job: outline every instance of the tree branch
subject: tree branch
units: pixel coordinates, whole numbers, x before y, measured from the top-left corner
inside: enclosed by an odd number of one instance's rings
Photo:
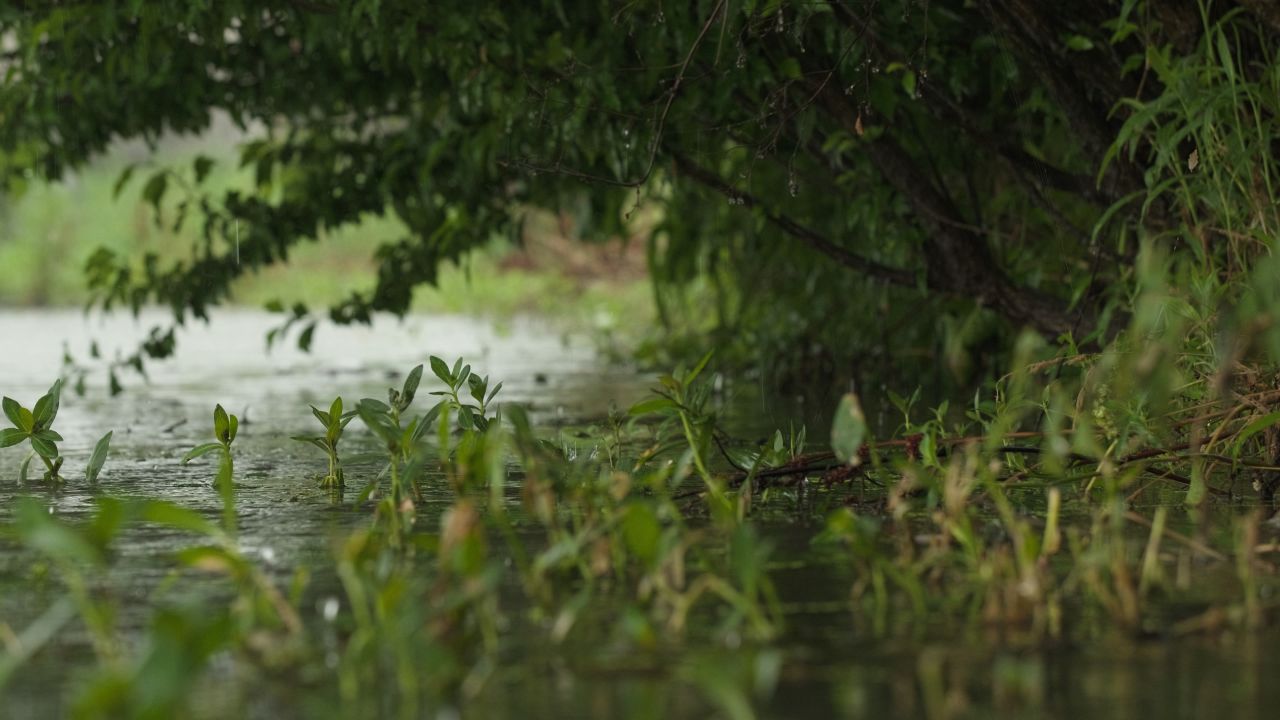
[[[670,153],[678,171],[684,175],[746,207],[759,208],[769,222],[790,235],[802,241],[812,249],[834,260],[841,265],[871,277],[896,285],[908,287],[916,287],[916,278],[913,272],[885,265],[850,251],[811,229],[785,216],[771,211],[762,204],[760,200],[751,194],[732,187],[716,174],[676,151]]]

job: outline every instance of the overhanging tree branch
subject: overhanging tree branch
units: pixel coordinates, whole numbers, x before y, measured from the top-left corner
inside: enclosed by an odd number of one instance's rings
[[[679,153],[671,153],[674,163],[680,173],[715,191],[748,207],[758,208],[769,222],[788,234],[802,241],[812,249],[834,260],[844,266],[873,278],[901,286],[916,287],[916,277],[914,272],[888,266],[853,252],[809,228],[785,216],[770,210],[754,195],[730,186],[720,176]]]

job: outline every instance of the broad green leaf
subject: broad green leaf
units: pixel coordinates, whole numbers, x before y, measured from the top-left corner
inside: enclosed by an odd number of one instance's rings
[[[399,442],[400,432],[387,413],[378,411],[373,405],[362,402],[358,409],[359,416],[368,428],[389,447]]]
[[[24,425],[24,416],[22,412],[23,408],[17,401],[12,398],[5,396],[2,401],[3,410],[5,415],[16,428],[29,432],[33,428],[29,425]]]
[[[343,404],[341,396],[335,398],[335,399],[331,405],[328,415],[332,420],[325,424],[329,424],[336,421],[343,416]]]
[[[8,428],[4,429],[0,429],[0,448],[9,447],[20,443],[28,437],[27,433],[17,428]]]
[[[95,483],[101,470],[105,463],[108,453],[111,439],[113,435],[113,431],[108,431],[96,444],[89,460],[86,470],[86,478],[89,483]]]
[[[390,412],[391,408],[387,405],[378,400],[370,398],[364,398],[358,403],[357,408],[358,413],[366,408],[371,412],[386,414]]]
[[[80,533],[51,516],[44,504],[31,500],[20,502],[16,514],[18,538],[26,545],[52,558],[63,561],[83,562],[96,564],[101,558],[99,550]]]
[[[168,177],[164,170],[153,175],[148,181],[144,187],[142,194],[143,199],[159,211],[160,203],[167,188]]]
[[[850,465],[857,465],[859,461],[859,453],[866,438],[867,424],[857,396],[854,392],[844,395],[837,409],[832,428],[832,448],[836,456],[840,461]]]
[[[331,414],[320,410],[314,406],[309,406],[313,414],[321,424],[327,428],[331,422]]]
[[[49,440],[33,434],[29,439],[33,448],[38,454],[47,459],[52,460],[58,457],[58,450],[55,444]]]
[[[433,373],[444,383],[451,387],[454,385],[452,372],[450,373],[448,366],[441,358],[432,355],[429,360]]]
[[[215,163],[215,161],[204,155],[198,155],[193,162],[196,184],[201,184],[208,175]]]
[[[234,441],[238,433],[238,428],[239,424],[238,417],[233,414],[229,416],[228,437],[228,443]]]

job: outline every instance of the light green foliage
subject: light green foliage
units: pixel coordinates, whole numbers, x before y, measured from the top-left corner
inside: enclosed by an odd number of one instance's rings
[[[48,483],[59,485],[65,481],[59,474],[64,460],[57,446],[64,438],[51,428],[61,405],[62,380],[57,380],[47,393],[39,398],[32,409],[28,409],[10,397],[3,397],[3,412],[13,427],[0,429],[0,448],[13,446],[27,440],[33,449],[22,463],[19,474],[19,482],[27,482],[29,465],[32,459],[39,457],[46,467],[43,479]],[[89,484],[95,484],[107,457],[112,432],[107,432],[96,444],[86,467],[86,479]]]
[[[219,456],[219,467],[214,483],[223,504],[223,528],[230,536],[235,534],[237,525],[235,503],[234,462],[231,446],[237,435],[239,424],[237,416],[228,414],[219,403],[213,411],[213,422],[215,442],[201,444],[191,449],[183,458],[183,465],[210,452],[217,452]]]
[[[343,471],[337,452],[337,446],[347,425],[358,413],[354,411],[344,413],[342,400],[339,396],[333,402],[327,412],[311,406],[312,413],[320,423],[324,431],[323,436],[297,436],[292,439],[312,444],[325,453],[328,460],[328,473],[321,478],[322,486],[339,490],[345,487]]]

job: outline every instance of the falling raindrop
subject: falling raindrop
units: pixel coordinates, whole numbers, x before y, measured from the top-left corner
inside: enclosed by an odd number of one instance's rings
[[[798,197],[798,182],[793,173],[788,180],[788,191],[791,197]]]
[[[783,14],[781,10],[779,10],[776,15],[776,26],[775,31],[778,33],[783,33],[785,30],[785,24]]]
[[[659,24],[665,23],[665,15],[662,9],[659,9],[657,14],[656,19]]]

